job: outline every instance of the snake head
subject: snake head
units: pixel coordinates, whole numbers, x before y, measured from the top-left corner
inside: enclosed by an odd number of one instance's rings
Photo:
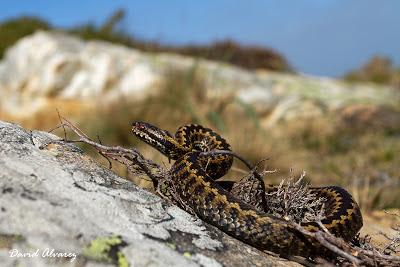
[[[140,139],[156,149],[165,155],[170,158],[174,158],[173,153],[176,149],[177,143],[173,136],[167,131],[145,122],[132,122],[132,132]]]

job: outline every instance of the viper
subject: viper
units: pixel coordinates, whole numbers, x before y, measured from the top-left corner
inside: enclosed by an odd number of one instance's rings
[[[199,125],[191,124],[180,127],[174,135],[167,131],[145,122],[132,122],[132,131],[137,137],[159,151],[174,162],[170,171],[173,190],[180,203],[187,207],[204,221],[220,229],[226,233],[244,242],[261,250],[267,250],[283,255],[298,255],[306,257],[311,257],[317,253],[321,254],[326,250],[312,237],[301,232],[290,221],[271,215],[264,211],[256,208],[253,204],[245,201],[239,196],[234,194],[230,191],[231,187],[224,186],[224,182],[215,181],[225,175],[232,166],[233,158],[231,154],[211,153],[206,153],[215,150],[231,151],[231,147],[224,138],[212,130]],[[362,227],[362,216],[358,205],[346,190],[338,186],[327,186],[325,187],[314,187],[310,189],[317,197],[322,197],[326,200],[324,204],[325,215],[321,223],[331,233],[348,241],[352,240]],[[313,232],[320,228],[316,222],[300,223],[304,229]]]

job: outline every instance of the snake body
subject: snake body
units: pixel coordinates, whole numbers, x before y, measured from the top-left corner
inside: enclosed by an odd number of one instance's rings
[[[171,169],[172,182],[179,199],[203,220],[232,236],[261,250],[267,250],[283,255],[300,255],[306,257],[312,256],[316,253],[320,254],[325,252],[316,240],[299,232],[292,224],[285,220],[268,214],[255,208],[234,195],[215,180],[223,176],[231,167],[233,160],[232,156],[219,154],[211,155],[202,152],[217,150],[232,150],[226,140],[212,130],[198,125],[191,124],[180,127],[174,136],[166,131],[144,122],[133,122],[132,127],[133,133],[142,140],[158,150],[169,158],[175,161]],[[325,204],[326,217],[321,222],[331,233],[348,241],[354,238],[362,226],[362,217],[359,207],[350,194],[343,188],[336,186],[310,188],[319,197],[323,197],[327,200]],[[314,222],[302,224],[303,228],[310,231],[315,231],[319,229],[318,225]]]

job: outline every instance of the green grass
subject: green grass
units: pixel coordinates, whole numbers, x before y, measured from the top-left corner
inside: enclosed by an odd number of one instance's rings
[[[13,19],[0,23],[0,59],[2,58],[7,48],[11,46],[17,42],[21,38],[30,34],[34,33],[35,31],[40,29],[45,30],[50,29],[50,25],[42,19],[34,17],[21,17]]]

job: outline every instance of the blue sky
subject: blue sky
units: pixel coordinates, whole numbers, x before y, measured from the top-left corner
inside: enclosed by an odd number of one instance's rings
[[[100,23],[117,8],[124,8],[127,12],[127,16],[123,23],[123,29],[142,39],[159,41],[170,44],[204,44],[214,40],[232,39],[245,44],[261,45],[271,47],[282,53],[298,71],[314,75],[339,76],[351,69],[356,68],[367,61],[370,57],[377,54],[387,56],[398,66],[400,62],[400,0],[277,0],[273,1],[241,0],[217,0],[187,1],[183,0],[109,1],[104,0],[94,1],[57,1],[1,0],[0,5],[0,20],[23,15],[37,15],[49,21],[53,26],[68,27],[87,22]]]

